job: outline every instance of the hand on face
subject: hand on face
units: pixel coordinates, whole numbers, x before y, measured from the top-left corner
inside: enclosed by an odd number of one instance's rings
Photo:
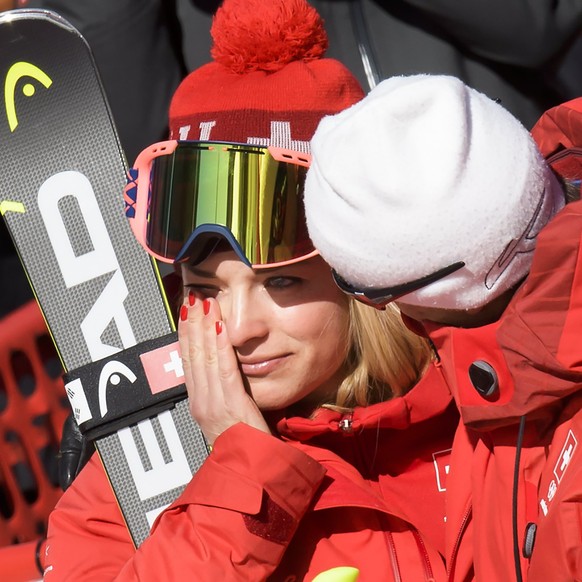
[[[257,405],[245,390],[236,356],[222,320],[219,305],[215,299],[201,299],[190,292],[181,309],[178,333],[191,415],[199,425],[207,440],[211,446],[221,433],[238,422],[242,422],[269,433],[270,431]]]

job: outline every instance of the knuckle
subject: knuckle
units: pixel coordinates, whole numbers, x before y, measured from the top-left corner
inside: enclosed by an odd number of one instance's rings
[[[219,378],[223,381],[227,382],[232,380],[236,377],[235,372],[234,370],[221,368],[219,371]]]

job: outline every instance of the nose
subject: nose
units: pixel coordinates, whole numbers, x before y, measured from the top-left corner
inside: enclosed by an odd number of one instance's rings
[[[266,305],[264,299],[250,289],[238,290],[232,293],[226,305],[221,305],[222,316],[226,324],[230,341],[234,347],[239,348],[250,342],[264,337],[268,334],[269,324],[268,305]]]

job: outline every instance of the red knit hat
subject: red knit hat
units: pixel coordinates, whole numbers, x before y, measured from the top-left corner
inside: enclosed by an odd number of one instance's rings
[[[277,146],[302,152],[309,152],[309,142],[321,118],[345,109],[362,98],[364,93],[356,78],[339,61],[322,58],[327,48],[328,41],[321,17],[305,0],[225,0],[214,16],[211,33],[214,42],[211,52],[214,61],[199,68],[185,78],[173,96],[169,113],[170,138],[178,139],[223,141]]]

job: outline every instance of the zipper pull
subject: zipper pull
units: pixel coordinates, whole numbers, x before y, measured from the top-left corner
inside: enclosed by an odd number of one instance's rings
[[[339,426],[341,430],[345,433],[351,433],[352,431],[352,421],[351,417],[346,417],[339,421]]]

